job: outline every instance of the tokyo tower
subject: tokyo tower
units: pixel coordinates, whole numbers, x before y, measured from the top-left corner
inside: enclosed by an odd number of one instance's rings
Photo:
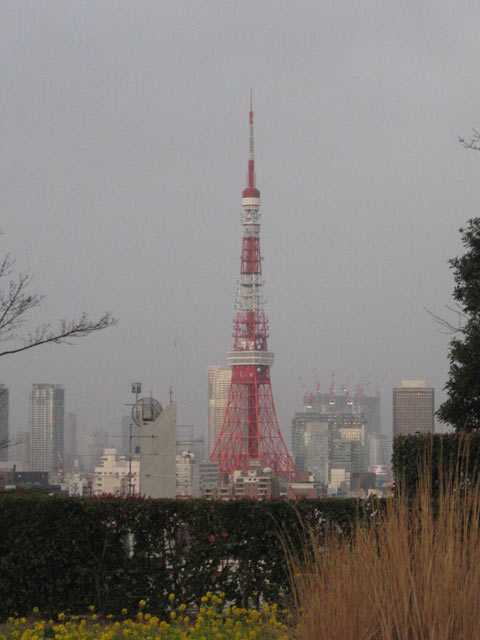
[[[252,100],[250,100],[249,129],[250,127],[247,185],[242,194],[242,248],[235,309],[233,350],[226,355],[232,370],[231,381],[223,425],[209,460],[219,462],[219,472],[230,473],[236,470],[247,471],[251,461],[261,462],[262,466],[277,471],[280,476],[290,479],[296,475],[296,467],[288,452],[279,427],[271,388],[270,369],[274,360],[274,353],[268,351],[267,343],[268,333],[268,322],[264,307],[263,287],[260,245],[260,193],[256,186],[254,159],[254,134]]]

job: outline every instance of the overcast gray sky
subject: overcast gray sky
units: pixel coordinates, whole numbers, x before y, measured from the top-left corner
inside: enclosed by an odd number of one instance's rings
[[[447,259],[462,252],[458,228],[478,212],[480,155],[462,149],[456,139],[479,125],[480,4],[455,0],[263,2],[3,0],[0,5],[1,143],[1,248],[16,257],[19,269],[34,273],[33,289],[47,295],[32,323],[112,310],[119,318],[118,326],[69,346],[50,346],[1,360],[0,381],[10,386],[12,431],[28,428],[28,392],[32,382],[64,383],[68,409],[77,413],[82,431],[116,430],[130,398],[130,382],[138,380],[164,404],[175,373],[175,339],[177,335],[177,392],[180,422],[205,427],[208,364],[226,365],[225,352],[231,348],[234,294],[241,246],[240,207],[247,162],[249,90],[254,90],[257,182],[262,194],[262,243],[271,349],[277,354],[271,377],[278,413],[288,444],[292,413],[301,407],[302,387],[329,386],[331,370],[351,388],[369,378],[368,393],[381,384],[385,432],[391,429],[391,389],[404,378],[422,378],[435,388],[440,402],[448,368],[448,336],[441,334],[423,307],[443,315],[454,285]]]

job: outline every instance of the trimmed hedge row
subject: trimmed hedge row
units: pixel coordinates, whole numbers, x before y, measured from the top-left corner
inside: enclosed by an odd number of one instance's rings
[[[441,478],[446,479],[458,470],[463,479],[475,483],[478,479],[480,468],[480,432],[460,433],[428,434],[404,436],[398,436],[394,439],[392,460],[396,486],[411,496],[416,492],[421,477],[427,469],[430,476],[432,491],[433,495],[437,495],[440,487]]]
[[[168,593],[175,593],[178,602],[197,603],[207,590],[225,592],[227,600],[243,605],[250,596],[256,601],[280,601],[289,591],[288,568],[282,540],[293,550],[302,551],[306,529],[313,528],[322,534],[327,523],[338,525],[347,536],[355,519],[371,512],[372,503],[351,499],[301,500],[295,503],[280,501],[257,502],[253,501],[159,500],[136,498],[109,498],[91,499],[3,494],[0,498],[0,620],[14,614],[27,614],[36,606],[46,615],[62,611],[72,613],[84,612],[90,604],[105,613],[119,613],[124,606],[130,611],[135,610],[140,599],[146,599],[150,611],[160,614],[168,609]]]

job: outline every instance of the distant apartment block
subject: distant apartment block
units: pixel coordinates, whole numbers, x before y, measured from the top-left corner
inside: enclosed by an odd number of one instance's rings
[[[77,454],[77,419],[76,415],[70,412],[65,412],[64,431],[64,467],[65,471],[69,472],[73,471],[75,458]]]
[[[64,452],[64,436],[65,392],[63,386],[56,384],[33,384],[30,396],[30,467],[32,471],[57,471],[62,468]]]
[[[199,497],[200,494],[199,481],[198,462],[194,453],[190,451],[184,451],[180,454],[177,454],[176,459],[176,494],[178,498]]]
[[[393,389],[393,436],[402,435],[413,435],[417,433],[434,433],[434,389],[426,386],[424,380],[402,380],[402,386]]]
[[[93,495],[100,495],[105,494],[121,496],[120,495],[138,494],[140,489],[139,478],[139,455],[132,456],[131,462],[127,456],[118,455],[115,448],[106,448],[101,457],[101,464],[95,467],[93,481]]]
[[[223,424],[230,386],[232,373],[230,369],[222,369],[217,366],[208,366],[208,412],[207,427],[206,450],[206,457],[209,458],[214,448]]]

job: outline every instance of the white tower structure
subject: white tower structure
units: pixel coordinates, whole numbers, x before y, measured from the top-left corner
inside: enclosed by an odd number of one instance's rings
[[[152,421],[144,421],[140,426],[140,493],[150,498],[176,498],[176,403],[172,402]]]

